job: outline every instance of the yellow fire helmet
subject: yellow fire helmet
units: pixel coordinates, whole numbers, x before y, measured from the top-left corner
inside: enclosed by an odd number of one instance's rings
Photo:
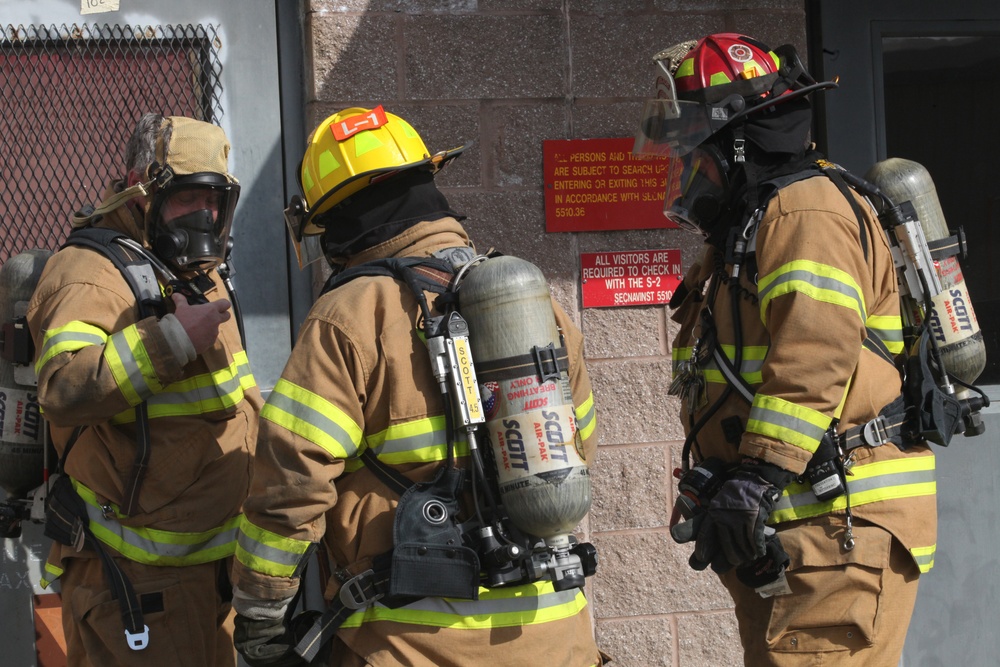
[[[305,266],[322,255],[304,247],[312,239],[303,238],[322,234],[323,226],[316,221],[324,214],[367,186],[386,180],[404,170],[422,168],[436,172],[463,150],[464,146],[431,155],[418,133],[406,120],[384,110],[381,104],[373,109],[351,107],[327,117],[309,136],[299,172],[299,184],[304,197],[294,196],[285,211],[285,218],[299,257],[300,266]]]

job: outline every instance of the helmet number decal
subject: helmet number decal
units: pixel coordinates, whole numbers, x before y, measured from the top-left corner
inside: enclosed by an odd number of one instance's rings
[[[349,117],[338,122],[330,125],[331,130],[338,141],[344,141],[359,132],[378,128],[386,124],[387,120],[383,107],[380,105],[366,113]]]

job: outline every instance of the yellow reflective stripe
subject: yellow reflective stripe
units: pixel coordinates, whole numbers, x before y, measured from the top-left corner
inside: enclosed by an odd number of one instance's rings
[[[851,468],[847,480],[850,503],[853,507],[876,502],[936,495],[935,461],[933,456],[920,456],[856,465]],[[824,515],[832,512],[846,510],[848,497],[843,496],[824,502],[817,501],[808,483],[793,483],[785,489],[769,519],[770,524]]]
[[[676,70],[674,76],[675,81],[682,77],[694,75],[694,58],[687,58],[682,61]]]
[[[52,583],[63,575],[64,569],[57,566],[47,561],[44,566],[44,573],[40,578],[40,585],[43,589],[47,589]]]
[[[164,389],[156,375],[153,364],[142,342],[136,325],[133,324],[110,336],[104,350],[104,357],[108,364],[117,385],[130,405],[134,406]]]
[[[828,303],[846,308],[856,313],[861,323],[867,320],[863,294],[853,277],[848,273],[831,266],[807,260],[795,260],[779,267],[758,282],[758,294],[761,320],[767,325],[766,314],[771,300],[779,296],[792,293],[800,293],[817,301]]]
[[[597,425],[596,412],[593,393],[591,392],[586,400],[579,406],[575,408],[575,414],[577,422],[577,428],[580,434],[581,439],[585,440],[592,435]]]
[[[78,321],[74,321],[60,327],[46,331],[43,337],[42,348],[35,366],[35,371],[37,375],[43,366],[54,357],[65,352],[73,352],[86,347],[96,345],[104,345],[108,338],[108,334],[100,328]]]
[[[779,398],[758,393],[754,398],[746,428],[747,432],[755,433],[793,444],[811,453],[816,451],[820,440],[830,425],[831,418],[818,411]]]
[[[241,354],[245,360],[245,353],[239,353],[228,367],[209,373],[198,375],[169,385],[157,394],[146,399],[149,419],[159,418],[196,415],[225,410],[239,404],[245,397],[244,391],[255,386],[255,381],[247,363],[237,360]],[[135,410],[128,409],[114,416],[110,421],[114,424],[132,423],[135,419]]]
[[[479,601],[428,597],[396,609],[391,609],[377,603],[348,617],[341,627],[359,627],[364,623],[386,621],[462,630],[474,630],[542,624],[575,616],[587,606],[586,598],[580,588],[556,592],[551,582],[546,581],[511,588],[479,589]]]
[[[76,480],[71,480],[74,488],[86,504],[90,529],[98,540],[131,560],[144,564],[162,566],[185,566],[215,561],[230,557],[235,551],[239,516],[233,517],[221,526],[202,532],[176,532],[144,527],[127,527],[113,519],[106,519],[93,491]],[[123,518],[115,505],[111,506],[118,518]]]
[[[261,411],[261,417],[319,446],[335,458],[342,459],[354,456],[363,434],[362,429],[342,410],[319,395],[283,379],[279,379]]]
[[[233,354],[235,369],[236,374],[239,378],[241,386],[245,391],[257,386],[255,380],[250,368],[248,356],[245,351],[241,350]]]
[[[768,346],[744,346],[743,351],[743,357],[741,364],[740,374],[747,383],[753,385],[762,384],[762,366],[768,350]],[[707,382],[718,384],[726,384],[728,381],[713,357],[698,362],[697,370],[701,373]],[[682,364],[690,361],[693,348],[676,348],[673,351],[672,373],[675,378]],[[735,345],[722,345],[722,351],[731,362],[735,359]]]
[[[872,315],[867,319],[866,326],[879,337],[891,354],[895,355],[903,352],[904,346],[901,317],[897,315]]]
[[[925,573],[929,571],[933,568],[935,561],[936,545],[932,545],[925,547],[917,547],[909,549],[911,554],[918,566],[921,573]]]
[[[447,453],[447,421],[444,414],[393,425],[380,432],[364,436],[364,442],[367,448],[372,449],[378,456],[379,460],[391,465],[406,463],[425,463],[445,460]],[[469,451],[467,442],[464,438],[455,442],[455,453],[459,456],[467,456]]]
[[[732,82],[732,79],[724,72],[718,72],[711,75],[709,82],[709,86],[722,85],[727,84]]]
[[[245,516],[240,520],[235,556],[242,564],[254,571],[271,576],[292,577],[310,546],[310,542],[282,536],[252,524]]]

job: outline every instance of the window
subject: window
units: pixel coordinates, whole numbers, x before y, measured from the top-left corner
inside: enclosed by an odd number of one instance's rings
[[[0,184],[0,265],[10,256],[30,247],[57,249],[68,233],[71,213],[85,205],[99,203],[109,182],[122,176],[124,146],[138,118],[145,112],[190,116],[218,124],[221,115],[221,65],[218,58],[219,41],[213,26],[95,26],[6,26],[0,38]]]

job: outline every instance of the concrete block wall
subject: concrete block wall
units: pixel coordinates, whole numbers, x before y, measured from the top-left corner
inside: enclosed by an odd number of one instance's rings
[[[466,143],[471,147],[438,177],[454,209],[468,216],[467,227],[480,250],[491,247],[534,261],[548,276],[554,295],[583,329],[600,424],[601,452],[593,467],[593,507],[580,532],[599,549],[600,569],[588,585],[598,642],[619,667],[721,667],[743,663],[731,600],[712,573],[696,573],[686,565],[691,548],[673,543],[667,529],[675,491],[671,472],[677,465],[683,434],[676,401],[665,393],[670,380],[669,343],[674,332],[666,307],[581,308],[579,255],[583,252],[680,248],[685,269],[695,259],[700,240],[677,229],[554,234],[545,232],[542,159],[542,140],[633,136],[643,101],[653,89],[652,54],[672,44],[714,32],[743,32],[774,46],[791,42],[805,55],[805,15],[802,0],[314,0],[306,0],[306,124],[309,128],[343,107],[382,105],[413,123],[432,152]]]

